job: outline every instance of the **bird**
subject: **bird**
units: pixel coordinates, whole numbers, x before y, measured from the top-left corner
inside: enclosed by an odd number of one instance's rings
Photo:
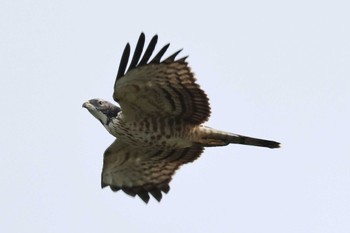
[[[127,43],[122,54],[114,85],[113,99],[117,102],[119,106],[99,98],[89,100],[82,105],[103,125],[108,132],[116,138],[112,144],[105,150],[103,157],[103,165],[101,177],[101,188],[109,187],[112,191],[116,192],[120,190],[133,197],[138,196],[147,204],[151,195],[159,202],[170,189],[169,184],[175,172],[181,165],[192,162],[200,156],[206,147],[225,146],[231,144],[239,144],[270,148],[280,148],[280,142],[255,138],[218,130],[204,125],[211,113],[208,96],[200,87],[186,60],[187,56],[178,59],[176,58],[182,49],[163,59],[165,53],[170,45],[169,43],[162,47],[152,58],[158,39],[158,35],[153,36],[149,43],[145,47],[145,35],[142,31],[139,37],[132,58],[130,54],[130,44]]]

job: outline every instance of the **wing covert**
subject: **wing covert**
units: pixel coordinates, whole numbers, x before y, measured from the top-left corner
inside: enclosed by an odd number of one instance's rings
[[[130,65],[126,73],[125,72],[130,54],[130,47],[128,43],[123,53],[115,83],[113,98],[119,103],[125,117],[129,119],[137,119],[138,117],[151,116],[179,118],[193,124],[200,124],[206,121],[210,115],[210,109],[208,97],[198,84],[186,61],[186,57],[176,60],[176,56],[181,52],[181,49],[162,61],[163,54],[167,51],[169,44],[165,45],[149,62],[158,39],[157,35],[152,38],[143,56],[141,56],[143,49],[145,38],[143,32],[139,39]]]
[[[166,193],[170,190],[169,183],[173,175],[178,168],[183,164],[194,161],[203,151],[203,147],[199,146],[175,150],[164,150],[153,148],[133,147],[119,140],[115,140],[109,148],[105,151],[103,169],[101,177],[101,183],[102,187],[110,186],[113,191],[123,190],[126,194],[133,196],[138,195],[146,204],[149,200],[149,194],[159,201],[162,199],[162,192]]]

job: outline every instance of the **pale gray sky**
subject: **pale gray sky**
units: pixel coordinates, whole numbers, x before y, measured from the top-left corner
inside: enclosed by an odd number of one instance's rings
[[[0,210],[0,232],[150,232],[230,232],[249,233],[262,232],[275,233],[350,232],[350,151],[349,147],[350,91],[350,18],[348,1],[214,1],[210,3],[178,0],[170,2],[160,1],[15,1],[0,1],[0,40],[1,146],[0,167],[1,187]],[[213,113],[207,125],[236,133],[277,140],[283,143],[283,148],[276,150],[235,145],[219,148],[209,148],[195,163],[183,166],[174,177],[169,194],[159,203],[152,199],[147,206],[138,198],[132,198],[122,193],[114,193],[107,189],[100,190],[100,177],[103,151],[114,139],[81,105],[84,101],[97,97],[112,100],[112,89],[120,57],[126,43],[130,42],[133,49],[142,30],[148,40],[155,34],[159,34],[159,46],[171,42],[168,54],[182,48],[200,84],[210,98]]]

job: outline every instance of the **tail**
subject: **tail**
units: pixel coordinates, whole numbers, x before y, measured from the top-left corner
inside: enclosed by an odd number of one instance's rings
[[[219,146],[224,146],[232,143],[235,144],[241,144],[246,145],[264,147],[271,148],[278,148],[280,147],[280,143],[275,141],[268,140],[249,137],[241,135],[229,133],[205,127],[203,131],[206,131],[205,136],[200,138],[199,143],[206,147]]]

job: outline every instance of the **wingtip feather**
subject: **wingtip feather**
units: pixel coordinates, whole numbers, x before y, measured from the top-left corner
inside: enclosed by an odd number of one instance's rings
[[[129,58],[130,54],[130,45],[131,44],[127,43],[124,49],[121,60],[120,59],[120,63],[116,79],[116,81],[122,76],[126,73],[125,72]]]

